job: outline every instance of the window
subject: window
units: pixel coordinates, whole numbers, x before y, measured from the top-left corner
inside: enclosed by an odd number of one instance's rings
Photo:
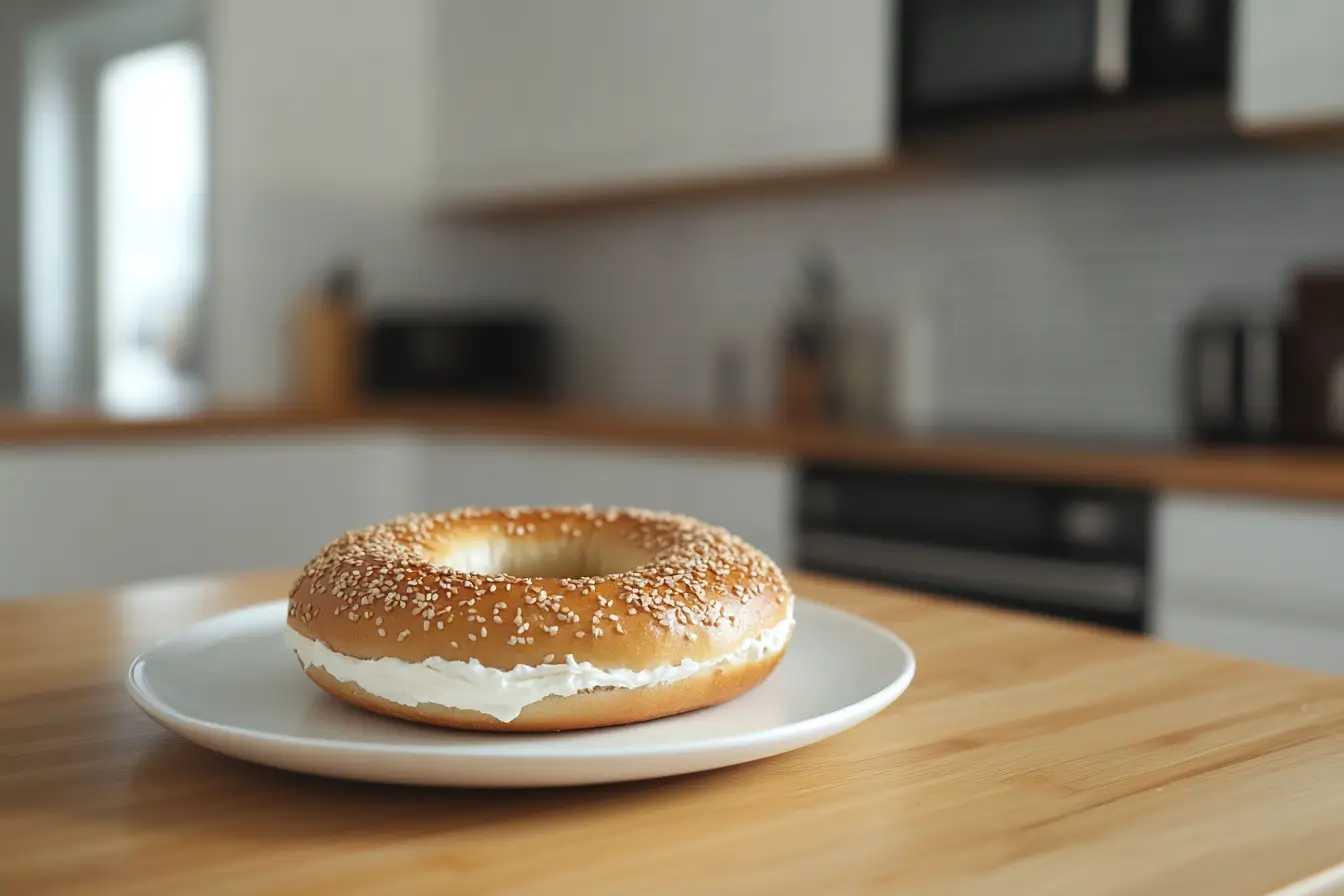
[[[95,408],[116,415],[169,415],[193,411],[205,400],[202,323],[208,272],[208,59],[203,49],[207,6],[202,0],[123,0],[117,3],[93,4],[67,15],[55,13],[25,35],[23,146],[23,326],[25,397],[30,408],[58,411]]]
[[[205,273],[206,161],[206,89],[202,56],[196,45],[180,41],[120,56],[104,65],[98,82],[96,164],[97,210],[95,282],[99,404],[107,411],[123,414],[151,414],[189,409],[201,399],[200,301]]]

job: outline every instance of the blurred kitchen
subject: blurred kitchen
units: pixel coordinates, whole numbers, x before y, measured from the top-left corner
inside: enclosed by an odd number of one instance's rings
[[[19,596],[176,575],[293,566],[338,532],[401,512],[471,504],[620,503],[685,511],[738,532],[786,564],[1077,619],[1312,668],[1344,672],[1344,10],[1336,0],[570,0],[8,0],[0,6],[0,390],[11,409],[0,420],[0,596]]]

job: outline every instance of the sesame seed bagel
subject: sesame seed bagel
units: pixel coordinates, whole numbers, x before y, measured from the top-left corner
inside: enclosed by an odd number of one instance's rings
[[[527,731],[581,729],[652,719],[726,702],[763,681],[782,657],[792,633],[793,594],[772,560],[727,531],[684,516],[638,509],[549,508],[462,509],[446,513],[411,515],[347,534],[331,543],[306,566],[290,592],[288,638],[309,678],[334,696],[377,713],[454,728]]]

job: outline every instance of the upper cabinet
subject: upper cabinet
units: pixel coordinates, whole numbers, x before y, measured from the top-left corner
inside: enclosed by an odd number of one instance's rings
[[[230,202],[238,196],[315,194],[367,201],[422,201],[432,182],[433,147],[430,133],[436,84],[432,27],[441,4],[432,0],[269,0],[255,3],[215,0],[210,7],[210,62],[214,103],[214,164],[221,201]]]
[[[457,0],[441,4],[438,24],[437,159],[441,195],[450,202],[553,193],[605,185],[710,177],[740,171],[777,171],[881,160],[888,151],[890,0],[566,0],[562,3],[534,3],[521,0]]]
[[[1232,105],[1237,126],[1249,133],[1270,133],[1344,124],[1344,4],[1336,0],[1239,0],[1236,24],[1235,80]]]
[[[1089,0],[1025,4],[1034,15],[1005,13],[1004,4],[893,0],[402,0],[402,26],[386,32],[392,38],[418,29],[418,10],[429,8],[431,180],[435,200],[460,210],[523,214],[764,184],[829,183],[835,178],[919,177],[942,162],[1051,157],[1183,147],[1229,137],[1229,121],[1247,136],[1344,124],[1344,0],[1168,0],[1144,4]],[[902,159],[894,161],[899,106]]]

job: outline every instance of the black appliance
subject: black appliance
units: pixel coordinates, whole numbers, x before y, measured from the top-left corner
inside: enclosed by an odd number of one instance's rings
[[[401,307],[372,312],[368,318],[362,336],[361,376],[364,393],[369,397],[389,399],[438,398],[496,400],[547,401],[555,396],[558,349],[554,321],[544,312],[526,308],[489,308],[467,307],[436,309]]]
[[[1292,279],[1291,300],[1293,331],[1286,375],[1285,429],[1294,441],[1311,446],[1344,446],[1344,268],[1336,264],[1324,265],[1312,264],[1297,272]]]
[[[1189,434],[1200,443],[1269,443],[1285,439],[1286,399],[1290,398],[1286,377],[1291,351],[1291,330],[1280,309],[1270,305],[1239,304],[1229,301],[1209,304],[1197,310],[1184,327],[1182,353],[1183,405]]]
[[[950,132],[960,137],[969,125],[988,141],[1028,139],[1029,146],[1057,145],[1102,129],[1107,138],[1143,142],[1169,130],[1168,137],[1231,136],[1227,100],[1233,32],[1232,0],[900,0],[896,13],[894,117],[902,144]],[[1060,126],[1043,135],[1041,124],[1052,119]]]
[[[801,569],[873,581],[964,600],[1076,620],[1132,632],[1149,631],[1149,575],[1152,499],[1146,491],[1114,487],[1080,486],[966,474],[901,473],[849,465],[815,464],[803,467],[796,484],[796,553]]]

